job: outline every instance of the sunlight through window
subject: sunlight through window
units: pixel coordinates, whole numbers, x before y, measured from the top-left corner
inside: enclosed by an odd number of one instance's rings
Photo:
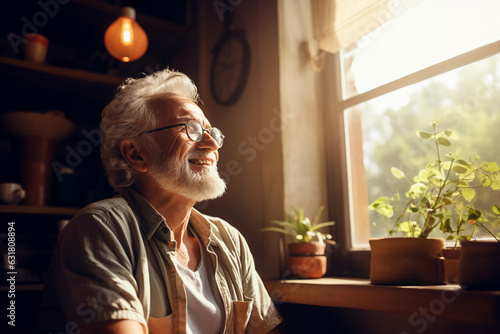
[[[380,196],[393,194],[399,188],[403,197],[408,184],[403,184],[391,175],[391,168],[396,167],[412,176],[430,162],[435,161],[434,148],[427,143],[422,146],[416,135],[417,130],[427,130],[431,122],[440,119],[440,129],[454,129],[458,134],[457,143],[442,154],[453,152],[469,156],[479,155],[486,161],[500,161],[500,152],[497,144],[500,140],[500,93],[500,21],[497,17],[500,12],[500,1],[490,0],[430,0],[420,1],[362,39],[358,43],[340,52],[340,72],[343,89],[342,113],[344,113],[349,191],[351,232],[353,248],[366,247],[370,238],[388,236],[389,222],[368,210],[368,205]],[[486,206],[500,205],[499,192],[486,193],[479,201]],[[466,226],[464,233],[469,233],[473,226]],[[438,230],[433,236],[444,237]],[[475,237],[485,236],[480,232],[476,232]]]

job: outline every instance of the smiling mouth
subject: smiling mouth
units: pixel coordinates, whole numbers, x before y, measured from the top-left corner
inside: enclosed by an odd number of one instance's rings
[[[204,159],[189,159],[188,161],[192,164],[198,165],[211,166],[213,165],[213,161],[212,160]]]

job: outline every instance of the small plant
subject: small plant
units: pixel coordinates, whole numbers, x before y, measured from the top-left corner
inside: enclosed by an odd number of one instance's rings
[[[476,226],[481,226],[499,242],[499,238],[490,230],[500,224],[500,206],[491,207],[492,214],[476,207],[477,191],[489,188],[495,191],[500,190],[500,169],[497,162],[481,162],[479,156],[467,160],[459,158],[454,154],[448,154],[443,162],[440,151],[441,146],[451,146],[450,140],[457,137],[451,130],[437,131],[439,120],[430,124],[434,132],[417,131],[417,136],[424,140],[433,140],[437,156],[437,160],[429,164],[410,180],[405,175],[400,169],[393,167],[390,172],[398,179],[405,179],[409,184],[408,190],[404,195],[406,199],[393,227],[388,229],[390,237],[397,233],[402,233],[409,237],[427,238],[436,227],[448,235],[447,240],[470,240],[476,231]],[[393,204],[402,202],[401,194],[397,193],[391,197],[380,197],[370,204],[368,208],[389,219],[393,217],[395,212]],[[470,233],[465,233],[465,226],[470,223],[474,225]]]
[[[312,241],[326,242],[328,243],[335,244],[335,242],[331,240],[333,236],[317,231],[320,229],[325,227],[334,225],[334,222],[328,222],[318,223],[321,214],[324,208],[322,206],[316,214],[313,221],[311,223],[310,219],[304,216],[304,212],[302,207],[299,209],[292,207],[292,212],[290,213],[285,212],[285,216],[286,220],[284,221],[273,220],[271,223],[281,226],[279,227],[267,227],[262,229],[261,231],[270,232],[278,232],[287,235],[292,242],[297,242],[308,243]]]

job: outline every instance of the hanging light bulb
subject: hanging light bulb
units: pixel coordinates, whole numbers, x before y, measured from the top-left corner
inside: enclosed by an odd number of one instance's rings
[[[131,7],[125,7],[122,11],[122,16],[121,16],[109,26],[105,33],[104,40],[107,51],[115,58],[124,62],[129,62],[137,60],[146,52],[148,45],[148,39],[146,34],[140,25],[135,20],[135,10]]]

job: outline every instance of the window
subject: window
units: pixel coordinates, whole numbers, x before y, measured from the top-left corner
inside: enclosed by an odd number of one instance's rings
[[[478,154],[486,161],[500,161],[500,151],[496,143],[500,142],[500,21],[496,16],[500,11],[500,2],[493,0],[429,0],[418,2],[374,31],[360,39],[357,44],[341,50],[336,58],[339,62],[337,76],[342,88],[335,110],[343,121],[345,141],[347,185],[349,201],[350,244],[353,249],[367,248],[369,238],[388,236],[385,222],[367,209],[370,202],[383,195],[392,195],[398,186],[398,180],[391,175],[390,170],[393,165],[412,176],[432,158],[433,150],[422,146],[416,135],[417,130],[428,129],[428,124],[440,118],[440,129],[451,128],[460,135],[458,148],[465,154]],[[500,198],[485,196],[489,204],[500,204]]]

